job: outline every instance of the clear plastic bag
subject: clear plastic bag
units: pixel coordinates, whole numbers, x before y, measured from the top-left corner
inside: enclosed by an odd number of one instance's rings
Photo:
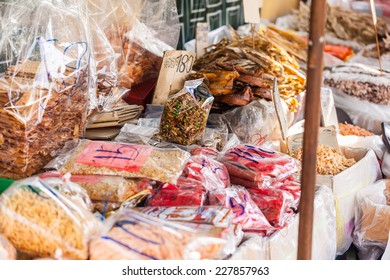
[[[294,201],[294,198],[292,194],[286,191],[276,188],[271,187],[267,188],[254,188],[248,189],[252,199],[262,212],[272,226],[276,228],[281,228],[285,226],[293,216],[295,214],[292,209],[292,205]]]
[[[206,225],[197,225],[194,227],[190,227],[186,224],[174,223],[151,217],[133,210],[126,209],[122,209],[106,220],[105,227],[100,237],[92,241],[90,247],[90,259],[95,260],[162,260],[201,259],[218,259],[223,253],[224,248],[231,240],[223,239],[224,235],[224,229],[212,227],[205,228]]]
[[[207,87],[203,82],[203,78],[198,80],[186,81],[183,89],[176,94],[169,97],[165,105],[164,111],[161,119],[160,128],[160,136],[166,141],[184,145],[190,145],[202,138],[206,125],[208,116],[211,109],[214,98],[210,93]]]
[[[299,170],[296,160],[287,155],[255,146],[242,144],[227,150],[225,154],[218,159],[228,168],[230,176],[231,183],[241,185],[250,188],[263,187],[270,186],[271,184],[284,179],[295,173]]]
[[[382,159],[383,158],[386,147],[382,140],[381,136],[377,135],[371,136],[349,136],[337,135],[338,145],[346,147],[355,148],[372,149],[375,153],[378,159]]]
[[[389,236],[390,226],[390,205],[387,204],[385,192],[390,190],[390,184],[388,180],[381,180],[359,191],[356,196],[355,220],[354,241],[355,246],[359,249],[359,257],[362,259],[377,259],[383,252],[386,247]]]
[[[144,1],[138,0],[115,0],[111,1],[99,0],[91,0],[89,7],[90,16],[94,19],[100,29],[104,31],[115,53],[118,72],[118,86],[129,89],[133,85],[139,84],[147,80],[157,78],[159,69],[162,61],[163,52],[175,48],[178,42],[180,26],[176,6],[176,2],[172,0],[158,1],[148,0]]]
[[[230,182],[229,175],[227,168],[221,163],[213,159],[203,155],[198,155],[196,156],[192,156],[186,165],[181,176],[188,179],[195,180],[201,182],[203,186],[206,190],[211,191],[220,188],[224,188],[230,186]]]
[[[385,177],[385,178],[390,179],[390,155],[389,151],[385,151],[382,161],[381,169]]]
[[[148,200],[146,204],[148,206],[201,206],[205,204],[206,197],[206,193],[199,181],[180,178],[178,182],[177,186],[169,184],[165,184],[156,191]]]
[[[206,147],[195,147],[197,148],[193,148],[190,152],[192,156],[196,156],[200,155],[208,157],[212,159],[216,159],[218,158],[219,152],[216,150],[212,148]]]
[[[36,173],[51,160],[51,152],[61,148],[66,141],[77,139],[83,134],[88,109],[91,84],[89,78],[91,68],[89,64],[90,57],[88,36],[81,10],[75,1],[69,0],[35,1],[31,0],[12,0],[6,6],[1,21],[2,29],[0,43],[0,176],[13,179],[24,178]]]
[[[96,201],[105,200],[112,203],[122,203],[127,199],[142,191],[153,188],[151,182],[147,179],[126,179],[122,177],[116,176],[85,175],[70,175],[69,181],[77,184],[85,190],[92,201]],[[39,175],[40,179],[55,178],[59,178],[63,177],[58,173],[49,172]]]
[[[88,243],[91,236],[99,230],[99,221],[85,207],[80,204],[79,196],[73,197],[77,192],[75,185],[70,188],[62,180],[53,178],[48,181],[36,177],[32,177],[20,181],[16,181],[0,198],[0,233],[7,237],[17,250],[35,257],[54,257],[59,255],[64,258],[75,259],[87,259],[88,255]],[[78,190],[80,195],[84,195],[82,190],[79,186]]]
[[[95,141],[81,140],[73,150],[55,159],[50,165],[57,168],[61,174],[70,173],[74,175],[106,175],[121,176],[127,178],[147,178],[158,181],[172,183],[176,182],[189,158],[189,153],[178,149],[161,149],[150,146],[129,144],[116,142]]]
[[[243,230],[253,230],[257,231],[261,234],[266,235],[271,234],[275,230],[269,223],[264,215],[254,202],[251,197],[247,189],[243,187],[239,186],[232,186],[227,188],[214,190],[209,193],[209,204],[214,205],[223,206],[232,209],[234,216],[234,223],[240,224]]]
[[[153,217],[171,221],[182,222],[205,224],[213,225],[217,227],[221,227],[226,228],[232,224],[233,220],[233,214],[231,210],[225,207],[217,206],[203,206],[199,207],[193,206],[174,206],[172,207],[153,207],[133,208],[136,210]]]
[[[157,134],[159,130],[156,128],[130,124],[125,124],[122,128],[119,134],[115,139],[115,141],[120,142],[136,144],[141,144],[146,145],[150,141],[153,136]]]
[[[239,107],[223,115],[230,130],[239,138],[241,142],[256,145],[260,145],[266,141],[275,138],[274,132],[279,130],[279,126],[274,107],[269,102],[262,100],[252,101],[248,106]],[[280,135],[280,131],[276,134]]]
[[[9,241],[4,236],[0,235],[0,260],[15,260],[17,256],[17,253],[15,249]]]

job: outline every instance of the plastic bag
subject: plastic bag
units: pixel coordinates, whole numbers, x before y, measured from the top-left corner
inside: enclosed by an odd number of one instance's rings
[[[189,145],[202,138],[206,126],[207,120],[214,98],[210,93],[207,87],[203,82],[203,78],[198,80],[186,81],[183,89],[176,94],[169,97],[165,106],[160,125],[160,134],[164,140],[175,143],[185,145]]]
[[[4,236],[0,235],[0,260],[15,260],[17,256],[17,253],[15,249],[12,245]]]
[[[196,156],[192,156],[186,165],[181,176],[183,177],[201,182],[204,188],[209,191],[230,186],[230,182],[228,170],[224,165],[217,161],[213,159],[203,155],[198,155]]]
[[[104,31],[115,53],[117,62],[117,66],[119,73],[118,82],[120,87],[129,88],[133,85],[139,84],[150,79],[157,78],[159,69],[162,61],[163,51],[175,48],[178,42],[180,26],[176,6],[176,2],[172,0],[161,1],[145,0],[147,1],[135,0],[115,0],[111,1],[99,0],[90,0],[89,7],[90,16],[95,20],[100,29]]]
[[[197,148],[193,148],[190,152],[192,156],[196,156],[200,155],[208,157],[212,159],[216,159],[218,158],[219,152],[216,150],[212,148],[206,147],[195,147]]]
[[[209,193],[209,204],[214,205],[223,206],[232,209],[234,216],[234,223],[240,224],[243,230],[255,230],[260,232],[261,234],[266,235],[271,233],[275,230],[269,223],[264,215],[254,202],[251,197],[248,191],[244,187],[238,186],[233,186],[223,189],[218,189]]]
[[[201,184],[201,183],[195,180],[187,180],[180,178],[177,186],[169,184],[165,184],[160,188],[149,198],[147,202],[147,206],[200,206],[204,205],[206,197],[206,193]]]
[[[381,169],[385,177],[385,178],[390,179],[390,155],[389,151],[385,151],[382,161]]]
[[[352,120],[354,125],[361,127],[378,135],[382,134],[381,122],[387,122],[390,118],[390,106],[384,105],[380,105],[369,102],[358,98],[353,96],[350,96],[336,89],[331,89],[334,93],[334,98],[336,107],[340,108],[346,112]]]
[[[123,209],[110,217],[105,224],[105,228],[101,234],[100,238],[93,240],[90,247],[90,259],[95,260],[167,260],[194,259],[216,259],[220,256],[227,241],[219,237],[223,234],[224,229],[213,227],[215,233],[211,234],[200,229],[192,228],[182,224],[174,223],[151,217],[135,211],[127,209]]]
[[[222,227],[227,228],[232,224],[233,220],[233,214],[231,210],[227,208],[218,206],[203,206],[199,207],[191,206],[175,206],[173,207],[152,207],[135,208],[133,209],[153,217],[171,221],[185,222],[205,224],[213,225],[217,227]]]
[[[152,137],[158,133],[158,129],[156,128],[130,124],[125,124],[122,128],[119,134],[115,139],[115,141],[120,142],[136,144],[141,144],[145,145],[149,142]]]
[[[388,180],[381,180],[359,191],[356,196],[355,220],[354,241],[355,246],[359,249],[359,257],[362,259],[377,259],[383,252],[386,247],[389,236],[390,226],[390,205],[387,205],[385,190],[390,191],[390,184]]]
[[[286,225],[291,218],[293,217],[294,213],[291,208],[294,198],[292,194],[286,191],[271,187],[269,188],[256,188],[248,189],[252,199],[262,212],[272,226],[276,228],[280,228]]]
[[[126,179],[122,177],[114,176],[85,175],[70,175],[72,176],[68,179],[72,182],[76,183],[86,191],[89,197],[93,201],[99,201],[103,199],[111,202],[122,203],[127,199],[142,191],[152,188],[151,182],[147,179]],[[60,174],[51,172],[47,172],[39,175],[40,179],[55,178],[61,178]]]
[[[189,158],[189,153],[183,151],[179,149],[159,149],[151,146],[135,145],[116,142],[95,141],[81,140],[73,151],[67,153],[54,160],[50,165],[56,167],[61,174],[70,173],[74,175],[108,175],[121,176],[127,178],[147,178],[158,181],[172,183],[176,182]]]
[[[74,194],[77,191],[73,185],[71,190],[62,180],[53,178],[48,181],[34,177],[19,181],[16,181],[0,198],[0,233],[7,237],[17,250],[28,254],[35,257],[54,257],[58,255],[65,258],[74,259],[87,259],[88,255],[88,243],[90,238],[99,228],[98,220],[83,206],[79,202],[78,196],[74,201]],[[82,189],[78,188],[78,189],[82,196]]]
[[[219,160],[226,166],[229,172],[231,183],[241,185],[250,188],[262,187],[269,186],[273,183],[280,181],[288,177],[299,170],[296,160],[287,155],[251,145],[246,145],[242,144],[229,149]]]
[[[66,141],[77,139],[83,134],[89,101],[89,55],[89,44],[87,32],[84,27],[85,23],[78,7],[74,1],[68,0],[38,1],[28,0],[14,0],[7,4],[1,20],[2,31],[0,41],[0,173],[0,177],[16,179],[30,176],[38,171],[51,160],[51,152],[61,148]]]
[[[377,135],[371,136],[347,136],[337,135],[337,139],[340,146],[355,148],[372,149],[375,153],[379,160],[383,158],[386,147],[382,140],[381,136]]]
[[[259,145],[270,139],[276,138],[273,134],[275,130],[279,130],[279,126],[274,107],[270,103],[263,100],[252,101],[248,106],[239,107],[223,115],[230,130],[237,135],[241,142],[250,144]]]

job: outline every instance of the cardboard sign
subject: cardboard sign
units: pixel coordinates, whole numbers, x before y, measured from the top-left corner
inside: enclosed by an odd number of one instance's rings
[[[321,144],[335,148],[338,151],[340,151],[337,139],[337,133],[335,127],[331,126],[332,127],[323,127],[319,128],[318,143],[319,144]],[[288,145],[291,151],[303,146],[304,133],[302,131],[301,133],[295,134],[288,137]]]
[[[197,55],[193,52],[176,50],[170,51],[165,51],[156,87],[154,93],[152,104],[157,104],[164,105],[164,104],[169,96],[176,93],[183,88],[186,77],[191,71]]]
[[[207,52],[205,50],[209,45],[208,35],[209,31],[209,26],[208,22],[198,22],[196,26],[196,52],[197,58],[199,58],[205,54],[203,53]]]
[[[336,132],[339,132],[338,119],[336,109],[335,107],[333,94],[331,90],[327,88],[322,88],[321,91],[321,126],[324,127],[334,126],[336,128]]]
[[[300,1],[298,0],[266,0],[262,1],[264,2],[263,6],[261,10],[261,18],[265,19],[269,19],[271,20],[286,14],[290,12],[293,9],[298,7]]]
[[[259,24],[260,22],[260,8],[261,8],[263,4],[263,0],[243,0],[244,18],[245,22],[248,23],[255,23]]]
[[[288,128],[287,119],[286,115],[283,109],[277,83],[277,79],[275,77],[273,87],[273,99],[274,105],[278,120],[283,140],[286,140],[288,132]]]

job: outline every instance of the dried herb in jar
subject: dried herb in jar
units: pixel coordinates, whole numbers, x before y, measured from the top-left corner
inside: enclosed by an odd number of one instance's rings
[[[160,135],[164,140],[175,143],[185,145],[189,145],[201,138],[204,132],[210,110],[214,99],[202,79],[186,82],[182,90],[168,99],[162,117],[160,127]]]

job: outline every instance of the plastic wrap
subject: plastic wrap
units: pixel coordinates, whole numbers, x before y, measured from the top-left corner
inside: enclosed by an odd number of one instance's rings
[[[242,144],[231,148],[219,159],[228,169],[230,176],[231,183],[240,185],[251,188],[252,187],[263,187],[268,186],[275,182],[285,179],[299,170],[296,160],[287,155],[255,146]]]
[[[147,206],[200,206],[204,205],[206,197],[206,193],[202,186],[200,182],[195,180],[187,180],[180,178],[177,186],[169,184],[165,184],[161,187],[149,198],[148,197]]]
[[[152,137],[158,133],[158,129],[156,128],[130,124],[125,124],[122,128],[119,134],[115,139],[115,141],[120,142],[136,144],[141,144],[145,145],[149,142]]]
[[[243,230],[253,230],[257,231],[261,234],[266,235],[271,233],[275,230],[269,223],[264,215],[254,202],[251,197],[247,189],[243,187],[239,186],[233,186],[223,189],[218,189],[209,193],[209,201],[210,205],[217,205],[227,207],[233,210],[234,218],[234,223],[240,224]]]
[[[253,188],[248,190],[250,194],[252,199],[262,212],[272,226],[276,228],[281,228],[287,224],[294,214],[294,212],[291,207],[294,201],[294,198],[292,194],[286,191],[280,189],[269,187],[271,188]]]
[[[150,79],[157,78],[159,69],[162,61],[163,51],[175,48],[178,41],[180,28],[176,6],[176,2],[172,0],[154,2],[153,0],[140,1],[142,0],[115,0],[111,1],[99,0],[91,0],[89,3],[89,10],[90,16],[107,37],[110,44],[115,53],[116,61],[118,72],[118,83],[120,87],[129,88],[133,85],[139,84]]]
[[[331,89],[334,93],[335,105],[346,112],[352,120],[354,125],[356,125],[374,133],[375,134],[380,135],[382,131],[381,126],[381,122],[387,122],[390,118],[390,106],[384,105],[380,105],[369,102],[343,93],[336,89]]]
[[[269,237],[261,237],[257,235],[250,234],[246,234],[246,240],[239,246],[230,259],[233,260],[293,260],[297,259],[298,243],[299,215],[295,215],[287,225],[287,226],[279,230]],[[312,259],[319,260],[334,260],[336,256],[336,216],[332,191],[326,187],[322,186],[317,188],[314,200],[313,240],[312,253]]]
[[[186,81],[183,89],[176,94],[170,96],[166,102],[160,125],[160,134],[164,140],[175,143],[185,145],[189,145],[202,138],[206,126],[207,120],[214,98],[210,93],[207,87],[203,82],[203,78],[198,80]]]
[[[192,259],[217,259],[222,253],[228,241],[221,238],[225,229],[213,227],[207,231],[197,228],[191,228],[186,225],[174,223],[151,217],[141,213],[127,209],[123,209],[110,217],[105,224],[105,228],[99,237],[91,242],[90,251],[90,259],[95,260],[109,260],[113,259],[120,260],[169,260]]]
[[[362,259],[376,259],[383,253],[388,241],[390,228],[390,205],[387,204],[385,192],[390,190],[390,182],[387,180],[381,180],[372,185],[359,191],[356,196],[355,220],[354,241],[355,246],[359,249],[359,257]]]
[[[382,256],[381,260],[390,260],[390,231],[389,234],[389,238],[386,249],[385,250],[385,251]]]
[[[384,154],[382,161],[381,169],[385,177],[385,178],[390,179],[390,154],[387,150]]]
[[[136,210],[153,217],[171,221],[184,222],[206,224],[215,225],[213,226],[227,228],[232,224],[233,220],[233,214],[232,210],[225,207],[217,206],[203,206],[199,207],[191,206],[174,206],[172,207],[153,207],[133,208]]]
[[[0,235],[0,260],[15,260],[17,256],[17,253],[15,249],[12,245],[4,236]]]
[[[50,166],[57,167],[59,172],[63,174],[69,172],[74,175],[108,175],[121,176],[127,178],[147,178],[158,181],[172,183],[176,182],[189,158],[189,153],[183,151],[179,149],[160,149],[150,146],[136,145],[114,142],[80,140],[74,150],[59,157],[52,162]]]
[[[182,177],[201,182],[204,188],[209,191],[215,190],[215,189],[228,187],[230,184],[229,174],[227,168],[221,163],[213,159],[203,155],[197,155],[191,157],[183,170]]]
[[[193,148],[190,152],[192,156],[196,156],[200,155],[208,157],[212,159],[216,159],[218,158],[219,152],[216,150],[212,148],[206,147],[195,147],[197,148]]]
[[[384,155],[386,148],[381,137],[382,136],[377,135],[371,136],[347,136],[337,135],[337,139],[340,146],[350,147],[351,148],[355,148],[372,149],[375,153],[378,158],[378,159],[382,159]]]
[[[271,103],[263,100],[252,101],[248,106],[239,107],[223,115],[230,130],[237,135],[241,142],[256,145],[260,145],[269,139],[280,138],[273,135],[276,130],[278,135],[280,135],[279,126],[274,107]]]
[[[83,133],[89,101],[89,55],[89,44],[87,32],[84,27],[85,22],[75,1],[67,0],[40,1],[26,0],[14,0],[7,4],[1,19],[2,31],[0,41],[0,171],[0,177],[16,179],[28,177],[41,169],[51,158],[51,152],[61,148],[66,141],[79,138]]]
[[[35,177],[31,177],[14,183],[0,198],[0,233],[7,237],[17,250],[35,257],[54,257],[59,255],[64,258],[75,259],[87,259],[88,255],[88,243],[90,238],[99,228],[98,220],[84,207],[79,204],[79,197],[74,197],[76,190],[74,186],[70,189],[59,179],[50,179],[50,186],[46,180]],[[82,189],[78,188],[81,196],[82,194]],[[60,191],[57,190],[60,185]]]
[[[86,191],[89,197],[93,201],[99,201],[103,199],[107,200],[109,202],[113,202],[120,203],[140,192],[152,188],[151,182],[147,179],[126,179],[122,177],[114,176],[85,175],[71,175],[70,181],[76,183]],[[50,178],[58,178],[62,176],[57,173],[48,172],[38,176],[43,179]]]

